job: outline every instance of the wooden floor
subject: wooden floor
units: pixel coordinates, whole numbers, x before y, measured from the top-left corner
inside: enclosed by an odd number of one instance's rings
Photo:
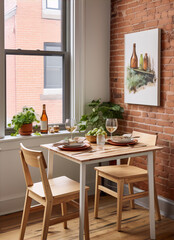
[[[118,232],[115,230],[116,224],[116,204],[114,198],[104,196],[106,197],[101,197],[99,215],[100,219],[94,219],[93,214],[93,198],[89,198],[89,210],[90,232],[90,240],[146,240],[150,239],[149,234],[149,218],[148,211],[136,205],[136,209],[130,209],[128,204],[125,204],[123,208],[122,232]],[[21,213],[12,214],[0,217],[0,240],[18,240],[20,222],[21,220]],[[49,229],[48,240],[78,240],[78,232],[79,220],[75,219],[68,222],[68,229],[64,229],[62,224],[53,225]],[[25,240],[40,240],[42,223],[41,221],[42,217],[42,213],[35,212],[31,214],[28,225],[26,231]],[[162,217],[161,221],[156,222],[156,226],[157,240],[174,240],[174,220],[169,219]],[[58,208],[53,210],[57,212]]]

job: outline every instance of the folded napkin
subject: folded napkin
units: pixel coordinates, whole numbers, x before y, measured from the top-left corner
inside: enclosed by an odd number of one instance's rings
[[[85,141],[85,137],[74,137],[73,142],[71,139],[71,141],[68,139],[61,140],[55,143],[54,142],[52,146],[55,147],[59,146],[60,145],[67,145],[71,143],[71,142],[82,143]]]

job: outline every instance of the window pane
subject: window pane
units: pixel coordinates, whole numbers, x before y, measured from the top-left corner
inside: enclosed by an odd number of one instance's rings
[[[46,5],[47,3],[46,7],[49,9],[60,9],[60,0],[46,0]]]
[[[46,56],[45,59],[45,66],[44,64],[45,71],[44,88],[62,88],[62,58],[58,56]],[[60,43],[45,43],[45,50],[50,51],[60,51],[61,46]],[[60,80],[58,81],[57,82],[57,77]]]
[[[21,56],[7,55],[6,60],[6,100],[7,108],[6,113],[7,125],[11,120],[13,115],[21,111],[24,106],[32,106],[39,115],[41,115],[42,109],[42,105],[46,103],[46,109],[48,117],[49,124],[55,124],[63,122],[62,115],[62,109],[63,103],[62,98],[63,94],[62,83],[62,79],[59,78],[60,74],[56,70],[54,73],[54,78],[55,80],[57,75],[57,81],[56,85],[60,87],[54,88],[44,89],[45,67],[44,62],[44,56]],[[49,75],[53,74],[48,71],[47,74],[48,84],[49,82]],[[61,63],[61,67],[63,61],[62,57],[58,57]],[[63,71],[59,65],[59,70],[61,71],[61,77]],[[49,57],[52,62],[55,62],[50,58],[55,58],[54,57]]]
[[[44,42],[61,42],[61,10],[60,6],[61,0],[26,0],[28,1],[20,0],[5,0],[5,49],[21,49],[34,50],[38,49],[40,50],[44,50]]]

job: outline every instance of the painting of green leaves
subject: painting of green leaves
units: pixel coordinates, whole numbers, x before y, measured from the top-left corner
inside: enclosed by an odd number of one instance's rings
[[[124,91],[124,95],[125,103],[146,105],[159,106],[160,102],[160,38],[160,29],[149,30],[135,33],[127,34],[125,36],[125,74]]]

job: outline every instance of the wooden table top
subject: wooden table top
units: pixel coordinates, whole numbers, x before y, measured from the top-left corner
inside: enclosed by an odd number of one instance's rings
[[[154,151],[163,149],[159,146],[154,146],[146,145],[142,143],[139,143],[135,145],[129,146],[131,145],[125,146],[116,146],[108,144],[104,144],[104,149],[99,149],[97,145],[98,144],[91,144],[91,148],[82,151],[69,151],[61,150],[57,147],[53,146],[53,143],[49,144],[45,144],[40,146],[44,148],[52,151],[56,154],[60,156],[71,160],[79,163],[80,162],[87,162],[100,159],[107,158],[115,157],[119,158],[119,156],[121,156],[138,153],[145,153],[149,151]],[[90,150],[94,150],[94,152],[89,152]]]

